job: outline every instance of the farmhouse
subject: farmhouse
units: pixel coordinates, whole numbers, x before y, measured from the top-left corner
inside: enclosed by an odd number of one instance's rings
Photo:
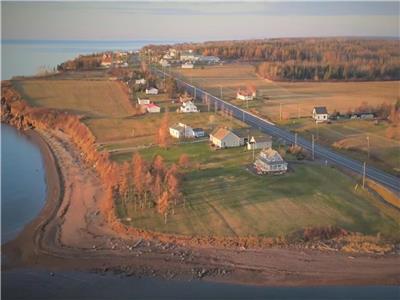
[[[146,79],[142,78],[140,79],[136,79],[135,82],[136,85],[144,85],[146,83]]]
[[[108,67],[112,65],[113,58],[112,53],[104,53],[102,57],[101,66]]]
[[[247,149],[249,150],[264,149],[271,148],[272,146],[272,140],[271,136],[258,136],[256,137],[252,136],[250,140],[250,141],[247,142]]]
[[[256,95],[256,93],[255,91],[243,90],[239,90],[237,93],[237,99],[245,101],[248,101],[253,100]]]
[[[240,137],[231,131],[225,128],[218,128],[211,134],[210,135],[210,140],[212,144],[219,148],[238,147],[244,145],[244,139]]]
[[[145,91],[146,94],[157,95],[158,93],[158,89],[153,87],[149,87],[151,88],[147,88]]]
[[[181,123],[179,123],[170,127],[169,130],[171,136],[178,139],[183,138],[190,137],[194,137],[193,129],[189,126],[185,124]]]
[[[187,113],[196,113],[200,111],[197,109],[196,105],[194,105],[192,101],[188,101],[181,104],[183,105],[180,107],[180,112]]]
[[[326,107],[322,106],[324,107],[314,107],[313,112],[313,119],[315,119],[317,123],[324,122],[328,120],[328,113]]]
[[[145,105],[147,112],[152,113],[160,113],[160,107],[152,103]]]
[[[183,61],[193,61],[191,62],[197,61],[200,57],[200,55],[193,53],[193,50],[190,50],[186,52],[182,52],[180,55],[180,60]]]
[[[186,63],[182,64],[181,68],[184,69],[193,69],[194,67],[195,66],[191,63]]]
[[[150,100],[151,99],[145,98],[139,98],[138,96],[137,101],[138,99],[138,104],[141,105],[146,105],[151,103]]]
[[[286,172],[287,170],[287,163],[283,160],[281,156],[277,151],[272,149],[273,148],[269,148],[261,151],[257,157],[254,163],[254,166],[259,174],[271,173],[276,174],[282,174]]]

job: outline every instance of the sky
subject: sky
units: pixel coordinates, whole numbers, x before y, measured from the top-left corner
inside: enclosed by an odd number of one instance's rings
[[[257,1],[215,2],[211,1],[193,2],[184,1],[176,2],[63,2],[6,2],[2,1],[1,6],[2,39],[80,40],[159,40],[194,41],[286,37],[361,36],[399,37],[399,12],[400,2],[348,2],[344,1],[336,2],[321,1],[317,2],[285,2]]]

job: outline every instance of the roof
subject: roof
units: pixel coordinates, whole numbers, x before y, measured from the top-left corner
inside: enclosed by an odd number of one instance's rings
[[[195,132],[202,132],[205,131],[201,128],[193,128],[192,130]]]
[[[145,90],[154,90],[152,89],[158,90],[158,89],[154,87],[150,87]]]
[[[237,129],[233,129],[232,132],[236,135],[241,138],[248,138],[248,137],[250,134],[250,128],[239,128]]]
[[[269,142],[272,140],[272,137],[268,135],[261,135],[257,136],[252,136],[252,139],[253,137],[256,143]]]
[[[149,103],[151,104],[147,104],[146,107],[149,108],[161,108],[153,103]]]
[[[212,133],[212,136],[217,139],[222,140],[227,136],[230,134],[232,134],[238,137],[239,138],[236,134],[229,130],[225,128],[221,127],[222,128],[219,128]]]
[[[258,159],[268,164],[278,164],[283,163],[285,162],[279,153],[275,150],[271,148],[269,148],[261,151],[257,158]]]
[[[315,113],[318,114],[328,114],[327,110],[325,106],[320,106],[322,107],[314,107]]]

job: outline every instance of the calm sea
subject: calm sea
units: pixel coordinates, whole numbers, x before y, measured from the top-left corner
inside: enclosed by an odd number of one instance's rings
[[[3,243],[15,237],[25,224],[31,220],[38,214],[44,203],[46,194],[45,171],[41,153],[38,147],[28,137],[12,127],[1,123],[1,235],[1,242]]]
[[[148,44],[162,44],[175,43],[176,41],[159,40],[157,41],[152,40],[122,41],[59,41],[37,40],[1,40],[1,56],[2,62],[1,79],[9,79],[13,76],[20,75],[32,75],[36,74],[44,67],[48,69],[52,69],[62,62],[75,57],[81,54],[88,54],[96,52],[100,52],[110,50],[137,50]]]

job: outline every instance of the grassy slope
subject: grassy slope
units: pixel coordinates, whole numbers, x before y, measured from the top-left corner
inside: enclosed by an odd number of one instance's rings
[[[399,238],[400,222],[400,212],[387,207],[365,191],[354,190],[354,186],[345,175],[332,168],[313,165],[293,164],[291,172],[282,176],[257,176],[246,170],[246,166],[251,160],[252,153],[239,148],[226,150],[211,151],[206,143],[176,146],[168,150],[153,148],[142,151],[143,156],[150,159],[157,153],[163,155],[168,162],[176,161],[181,153],[187,153],[192,162],[201,162],[200,167],[188,173],[185,178],[183,189],[186,201],[186,207],[181,206],[175,210],[175,215],[171,216],[168,223],[164,225],[162,217],[149,210],[138,213],[134,212],[132,205],[128,210],[132,220],[130,224],[137,227],[167,232],[194,235],[246,236],[251,235],[272,236],[283,235],[308,226],[336,225],[351,230],[372,234],[380,232],[387,236]],[[119,156],[119,160],[130,159],[130,156]]]
[[[17,89],[29,103],[35,106],[39,106],[67,110],[77,113],[93,117],[105,116],[110,117],[116,117],[127,116],[133,113],[133,109],[126,94],[119,83],[114,81],[100,80],[26,80],[13,82]]]

